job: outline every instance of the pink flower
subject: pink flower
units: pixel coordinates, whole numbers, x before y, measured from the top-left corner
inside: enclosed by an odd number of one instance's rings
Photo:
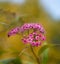
[[[35,39],[38,40],[41,38],[38,36],[36,36]]]
[[[34,40],[32,38],[28,38],[27,41],[29,43],[30,43]]]
[[[33,46],[37,46],[35,44],[35,42],[31,42],[32,47]]]
[[[35,46],[37,46],[41,45],[41,42],[36,42]]]
[[[31,42],[32,47],[33,46],[37,46],[37,48],[40,44],[41,46],[41,42]]]
[[[20,29],[21,33],[22,32],[26,30],[33,29],[38,30],[42,33],[44,33],[44,31],[43,27],[39,24],[33,23],[28,23],[30,24],[27,23],[23,25]]]
[[[35,32],[31,33],[34,35],[37,35],[37,33]]]
[[[24,35],[23,40],[25,39],[26,40],[22,42],[26,43],[27,43],[27,42],[33,46],[37,46],[41,45],[42,42],[40,42],[46,40],[44,38],[46,37],[44,36],[41,34],[41,35],[35,32],[28,35],[29,36],[25,36]]]
[[[18,33],[20,29],[20,27],[17,27],[13,29],[8,33],[8,37],[10,37],[10,36]]]
[[[43,27],[39,24],[35,23],[27,23],[23,25],[22,25],[20,29],[21,32],[25,32],[23,31],[33,29],[33,32],[30,34],[29,32],[28,36],[24,37],[23,36],[23,40],[25,37],[26,40],[25,44],[27,42],[33,46],[37,46],[41,45],[42,42],[40,42],[45,40],[45,36],[43,36],[43,35],[45,31]],[[40,33],[37,33],[38,30]]]
[[[28,35],[30,36],[29,37],[33,38],[34,37],[32,33]]]
[[[19,33],[17,32],[25,33],[23,32],[27,30],[30,31],[30,29],[33,29],[33,32],[32,33],[28,33],[27,37],[24,33],[22,40],[24,44],[27,44],[28,43],[33,46],[40,46],[43,40],[44,41],[46,39],[44,35],[45,30],[44,29],[42,26],[42,25],[35,23],[27,23],[21,26],[22,27],[17,27],[13,29],[8,33],[8,37],[12,35]]]
[[[43,34],[41,38],[42,41],[46,40],[46,38]]]
[[[28,43],[26,39],[22,39],[23,43],[26,44]]]

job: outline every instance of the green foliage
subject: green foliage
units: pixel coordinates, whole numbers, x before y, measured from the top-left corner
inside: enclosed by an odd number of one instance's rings
[[[4,54],[6,52],[4,50],[0,50],[0,55]]]
[[[48,47],[48,45],[45,45],[40,48],[42,49],[39,49],[38,53],[39,57]]]
[[[11,59],[4,59],[0,60],[0,63],[5,64],[7,64],[13,60],[13,58],[9,58]]]
[[[48,54],[49,48],[47,48],[42,54],[42,64],[48,64]]]
[[[13,58],[2,60],[0,60],[0,64],[22,64],[22,63],[19,57],[15,57],[17,58]]]
[[[19,57],[15,58],[17,59],[11,61],[12,64],[22,64],[22,63]],[[8,62],[8,64],[9,64],[9,63]]]
[[[49,47],[45,41],[45,44],[39,49],[38,54],[40,58],[41,56],[41,64],[47,64],[48,60],[48,55]]]

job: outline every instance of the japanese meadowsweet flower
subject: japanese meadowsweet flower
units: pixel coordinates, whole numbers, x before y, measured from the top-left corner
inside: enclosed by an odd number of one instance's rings
[[[44,35],[45,30],[44,29],[42,26],[42,25],[35,23],[27,23],[21,26],[22,27],[17,27],[13,29],[8,33],[8,37],[15,34],[20,33],[18,32],[25,33],[23,32],[27,30],[28,30],[28,32],[31,30],[29,29],[33,29],[33,31],[34,32],[30,33],[29,32],[27,36],[24,34],[22,40],[24,44],[28,44],[28,43],[33,46],[37,46],[41,45],[42,41],[44,41],[46,39]]]
[[[22,25],[20,29],[21,32],[23,32],[27,30],[33,29],[33,32],[28,34],[28,36],[23,36],[22,40],[26,45],[28,43],[32,45],[33,46],[37,46],[41,45],[42,41],[44,41],[46,39],[44,35],[43,35],[45,31],[43,27],[42,26],[42,25],[35,23],[27,23],[23,25]],[[37,32],[38,30],[39,32],[40,33]]]
[[[14,35],[20,33],[20,36],[22,33],[22,39],[21,39],[24,44],[28,44],[32,46],[30,46],[32,52],[35,57],[38,64],[40,64],[40,59],[35,53],[33,47],[36,46],[36,47],[40,46],[43,42],[44,41],[46,40],[45,35],[44,37],[45,32],[44,27],[43,29],[42,25],[35,23],[27,23],[21,26],[22,27],[17,27],[9,31],[11,32],[8,33],[8,37],[11,37],[9,36]],[[29,48],[27,47],[26,47],[23,49],[22,50],[19,55],[19,57],[22,53],[23,52],[25,51],[25,48]],[[31,32],[31,30],[32,30],[32,31]],[[27,32],[27,33],[26,34],[26,32]]]

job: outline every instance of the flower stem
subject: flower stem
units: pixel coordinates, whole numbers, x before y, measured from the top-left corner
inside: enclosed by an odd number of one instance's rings
[[[40,60],[39,59],[35,53],[32,46],[30,46],[32,52],[35,57],[38,64],[40,64]]]
[[[23,48],[19,54],[20,57],[22,54],[28,47],[24,47],[26,48]]]

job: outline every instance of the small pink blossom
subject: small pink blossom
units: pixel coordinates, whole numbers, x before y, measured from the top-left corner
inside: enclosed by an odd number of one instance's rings
[[[36,42],[35,46],[37,46],[41,45],[41,42]]]
[[[28,43],[26,39],[22,39],[23,43],[26,44]]]
[[[31,33],[34,35],[37,35],[37,33],[35,32]]]
[[[38,36],[36,36],[35,39],[38,40],[41,38]]]
[[[42,41],[46,40],[46,38],[43,34],[41,38]]]
[[[29,37],[27,40],[27,42],[31,43],[33,40],[34,39]]]
[[[30,36],[29,37],[33,38],[34,37],[32,33],[28,35]]]
[[[37,46],[35,44],[35,42],[31,42],[32,47],[33,46]]]
[[[41,46],[41,42],[31,42],[32,47],[33,46],[37,46],[37,48],[40,44]]]

